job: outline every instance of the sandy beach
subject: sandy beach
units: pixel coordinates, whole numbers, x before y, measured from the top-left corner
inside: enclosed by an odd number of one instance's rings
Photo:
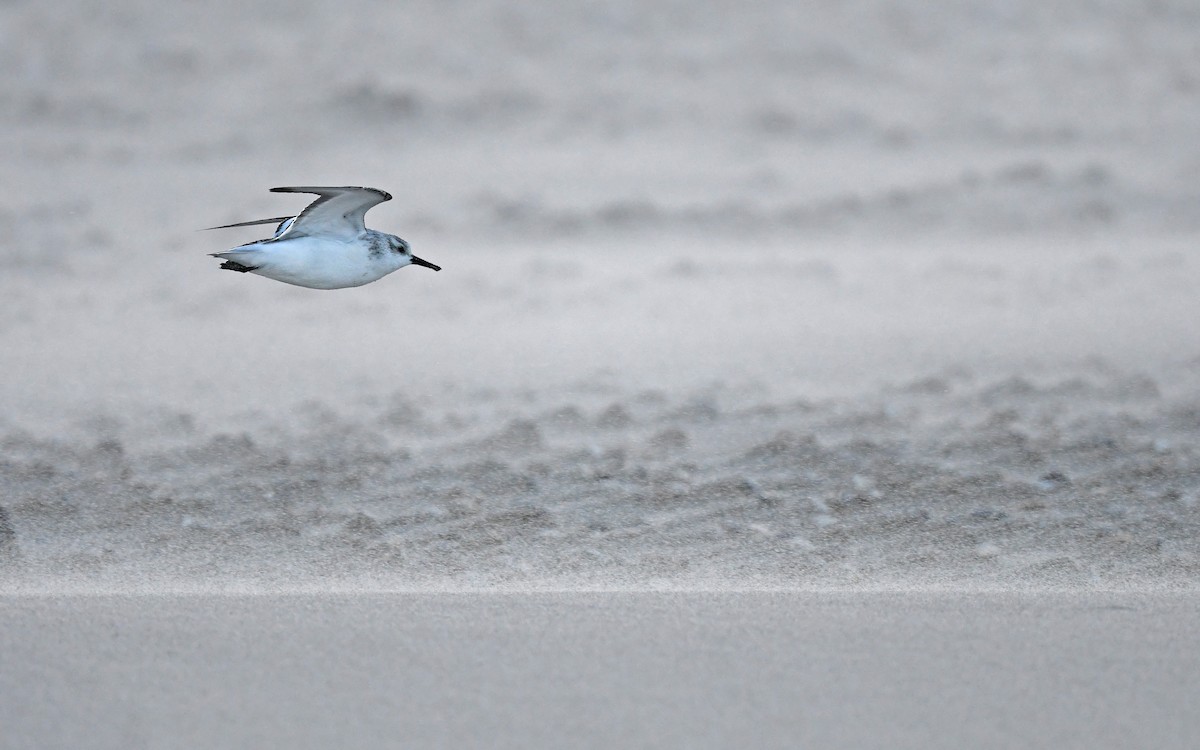
[[[649,747],[1004,748],[1191,747],[1200,725],[1193,707],[1200,671],[1200,600],[1190,595],[867,592],[590,592],[8,597],[0,614],[3,747],[242,747],[268,744],[295,747]]]
[[[1190,2],[889,4],[561,3],[550,9],[491,2],[216,2],[172,8],[141,0],[100,5],[14,1],[0,5],[0,399],[0,746],[715,747],[1189,747],[1200,564],[1200,49],[1200,17]],[[199,229],[301,211],[305,197],[267,192],[277,185],[372,185],[395,195],[366,218],[445,270],[407,268],[362,288],[322,292],[221,270],[208,254],[262,238],[261,228]]]

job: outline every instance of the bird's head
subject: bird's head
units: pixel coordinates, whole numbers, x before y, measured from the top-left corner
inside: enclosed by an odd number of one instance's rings
[[[413,264],[426,267],[436,271],[440,271],[441,267],[413,255],[409,245],[406,241],[398,237],[390,237],[390,243],[392,251],[398,255],[401,262],[401,268],[405,265]]]

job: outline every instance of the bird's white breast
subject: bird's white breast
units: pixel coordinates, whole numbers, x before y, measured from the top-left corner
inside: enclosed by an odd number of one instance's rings
[[[255,263],[258,267],[253,273],[284,282],[310,288],[329,289],[359,286],[376,280],[401,267],[398,256],[385,247],[374,251],[368,235],[361,235],[354,240],[345,242],[318,237],[306,236],[261,244],[257,249]]]

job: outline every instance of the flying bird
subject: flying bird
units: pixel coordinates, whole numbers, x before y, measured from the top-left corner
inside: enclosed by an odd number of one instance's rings
[[[319,197],[296,216],[271,218],[237,223],[209,228],[220,229],[278,223],[274,236],[211,255],[224,260],[220,268],[245,273],[252,273],[289,284],[316,289],[334,289],[360,286],[377,280],[407,265],[413,264],[441,271],[440,267],[413,255],[408,243],[399,237],[365,228],[365,214],[369,209],[393,197],[383,190],[364,187],[275,187],[270,192],[315,194]]]

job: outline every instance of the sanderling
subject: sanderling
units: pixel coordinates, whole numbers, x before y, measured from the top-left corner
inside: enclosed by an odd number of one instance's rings
[[[416,264],[440,271],[440,267],[413,255],[407,242],[399,237],[365,228],[364,217],[369,209],[392,198],[386,191],[363,187],[275,187],[272,192],[317,194],[319,198],[294,217],[279,217],[212,227],[218,229],[266,224],[281,222],[272,237],[210,255],[224,260],[220,268],[244,273],[248,272],[295,285],[317,289],[332,289],[360,286],[374,281],[409,264]]]

